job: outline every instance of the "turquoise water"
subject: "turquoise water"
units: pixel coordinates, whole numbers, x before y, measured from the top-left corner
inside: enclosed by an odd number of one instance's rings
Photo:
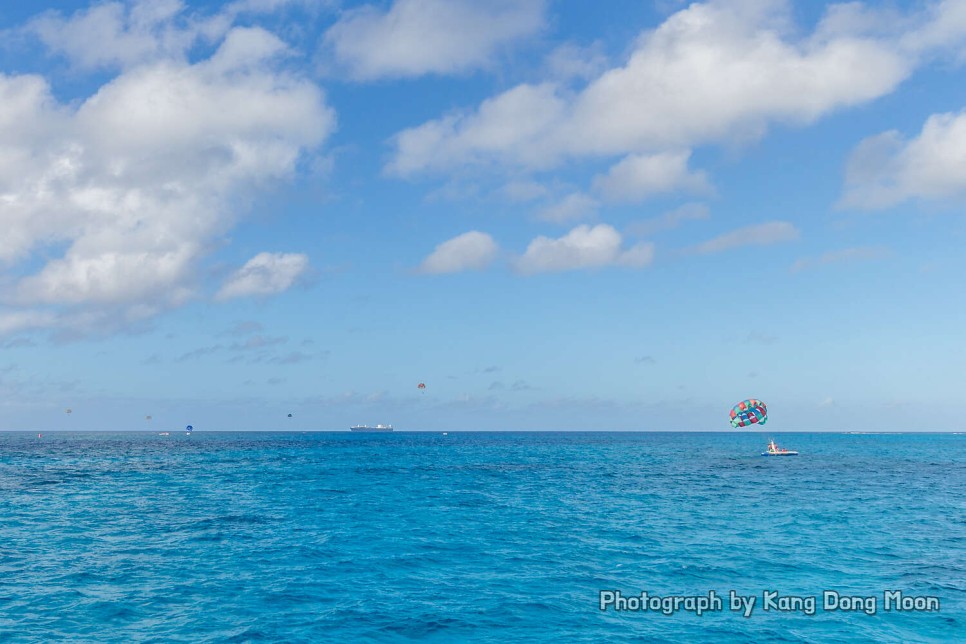
[[[192,436],[137,433],[0,433],[0,641],[564,641],[569,642],[962,641],[966,624],[966,435],[778,434],[779,445],[801,451],[801,457],[761,458],[767,435],[759,433],[398,433],[383,435],[339,433],[206,433],[196,430]],[[696,614],[599,610],[600,590],[617,590],[628,596],[707,595],[712,589],[725,600],[722,610]],[[939,598],[939,611],[884,611],[884,590]],[[877,612],[823,610],[825,589],[877,599]],[[816,612],[763,610],[763,591],[817,598]],[[729,608],[728,590],[757,598],[750,618]]]

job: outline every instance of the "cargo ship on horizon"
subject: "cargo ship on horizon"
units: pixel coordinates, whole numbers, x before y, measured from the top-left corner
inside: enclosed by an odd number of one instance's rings
[[[355,432],[392,432],[393,428],[391,424],[389,425],[384,425],[380,424],[375,426],[362,425],[358,425],[350,427],[350,431]]]

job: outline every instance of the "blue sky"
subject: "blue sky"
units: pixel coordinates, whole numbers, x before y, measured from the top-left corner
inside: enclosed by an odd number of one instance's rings
[[[240,429],[343,429],[354,423],[392,423],[399,429],[729,430],[730,405],[752,396],[769,403],[771,430],[961,430],[966,411],[960,389],[966,360],[963,208],[966,198],[966,1],[795,3],[778,0],[612,2],[605,14],[586,4],[533,0],[396,0],[381,3],[289,0],[6,3],[0,17],[0,429]]]

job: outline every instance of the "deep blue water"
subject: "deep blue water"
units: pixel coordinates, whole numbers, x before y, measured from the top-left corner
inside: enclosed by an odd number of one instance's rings
[[[192,436],[139,433],[0,433],[0,641],[558,641],[565,642],[962,641],[966,630],[966,435],[902,435],[781,434],[779,444],[802,452],[801,457],[761,458],[766,436],[760,433],[423,433],[196,433]],[[723,610],[704,614],[600,611],[600,589],[631,595],[706,595],[711,589],[724,598]],[[885,612],[882,603],[886,589],[940,598],[938,612]],[[765,590],[819,598],[815,615],[761,609]],[[877,597],[877,613],[822,610],[822,591]],[[728,590],[757,597],[749,618],[729,609]]]

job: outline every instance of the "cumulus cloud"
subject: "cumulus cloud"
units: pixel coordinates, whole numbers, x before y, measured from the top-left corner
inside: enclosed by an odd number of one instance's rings
[[[621,235],[611,225],[599,224],[592,228],[587,225],[578,226],[561,238],[553,239],[542,236],[538,237],[531,242],[523,256],[516,261],[516,268],[523,273],[552,272],[617,265],[631,267],[645,267],[653,261],[654,253],[654,244],[643,242],[628,249],[623,249]]]
[[[544,25],[545,0],[396,0],[386,11],[370,4],[348,11],[327,32],[323,40],[339,62],[348,68],[350,75],[360,81],[386,77],[412,77],[427,74],[452,74],[487,66],[501,47],[539,31]]]
[[[681,190],[690,192],[707,193],[712,191],[704,171],[692,172],[687,168],[691,152],[686,150],[645,155],[629,155],[610,168],[607,174],[594,178],[594,187],[606,200],[614,202],[639,202],[657,194]]]
[[[808,269],[844,262],[875,260],[888,257],[892,254],[887,248],[866,246],[848,248],[831,251],[814,258],[803,258],[796,261],[791,267],[792,273]]]
[[[454,273],[470,270],[480,270],[486,268],[498,254],[498,246],[490,235],[477,231],[470,231],[440,244],[435,249],[422,263],[419,268],[420,272],[430,274]]]
[[[255,256],[231,276],[216,295],[216,299],[225,300],[240,297],[274,295],[288,290],[307,269],[309,265],[308,257],[303,254],[262,252]]]
[[[165,59],[183,60],[188,49],[204,34],[206,26],[198,23],[190,24],[183,18],[184,4],[181,0],[156,0],[130,3],[112,2],[98,4],[67,17],[57,12],[49,12],[27,24],[26,31],[35,34],[51,51],[65,55],[76,67],[83,69],[95,69],[103,67],[122,67]],[[229,26],[223,22],[209,24],[213,36],[221,36]]]
[[[646,237],[662,231],[672,229],[687,221],[704,220],[710,218],[710,210],[707,205],[700,203],[687,203],[654,218],[632,223],[627,228],[627,233],[635,236]]]
[[[773,122],[807,124],[832,111],[870,101],[892,91],[912,70],[916,61],[897,49],[895,39],[872,33],[826,33],[798,38],[791,22],[791,2],[775,0],[694,3],[671,16],[657,28],[642,33],[625,64],[602,72],[576,94],[556,83],[522,84],[485,101],[475,110],[446,116],[400,132],[394,139],[395,153],[386,170],[404,176],[425,172],[448,172],[457,167],[485,163],[540,169],[552,167],[569,158],[651,154],[691,149],[700,144],[754,140]]]
[[[273,34],[256,27],[228,29],[210,57],[190,63],[162,45],[156,32],[178,35],[177,3],[140,4],[131,7],[119,34],[134,37],[140,24],[151,25],[157,41],[153,48],[119,44],[117,51],[132,53],[132,57],[111,59],[124,69],[89,96],[65,104],[59,101],[44,78],[34,75],[0,75],[0,205],[3,209],[4,233],[0,238],[0,264],[29,267],[34,259],[43,259],[40,269],[0,288],[0,332],[21,328],[101,329],[147,319],[196,295],[198,265],[213,243],[232,228],[254,194],[292,176],[299,158],[316,150],[334,129],[335,117],[316,84],[280,69],[288,48]],[[110,3],[46,25],[50,39],[63,32],[67,40],[97,11],[118,12]],[[110,58],[93,45],[79,44],[63,51],[84,65],[102,64]]]
[[[550,167],[557,161],[546,153],[549,143],[560,134],[565,123],[566,102],[558,96],[556,86],[549,82],[539,85],[521,85],[483,102],[475,113],[449,115],[400,132],[392,139],[397,150],[385,169],[388,174],[405,177],[426,171],[448,171],[458,166],[501,162],[538,169]]]
[[[791,241],[798,239],[800,234],[794,225],[788,222],[776,221],[746,227],[738,229],[709,240],[694,247],[693,251],[700,254],[709,254],[746,246],[762,246]]]
[[[845,192],[840,202],[841,206],[862,209],[877,209],[886,208],[913,198],[936,200],[966,196],[966,112],[935,114],[928,118],[918,136],[906,142],[898,131],[889,131],[863,140],[851,154],[846,171]]]
[[[128,2],[102,2],[67,16],[57,11],[49,11],[32,20],[21,31],[36,36],[50,51],[65,56],[75,68],[82,70],[109,68],[123,68],[166,60],[186,62],[189,51],[196,45],[217,43],[232,29],[234,21],[244,15],[274,13],[291,6],[319,6],[321,0],[241,0],[227,4],[217,13],[210,15],[188,12],[185,0],[136,0]]]

